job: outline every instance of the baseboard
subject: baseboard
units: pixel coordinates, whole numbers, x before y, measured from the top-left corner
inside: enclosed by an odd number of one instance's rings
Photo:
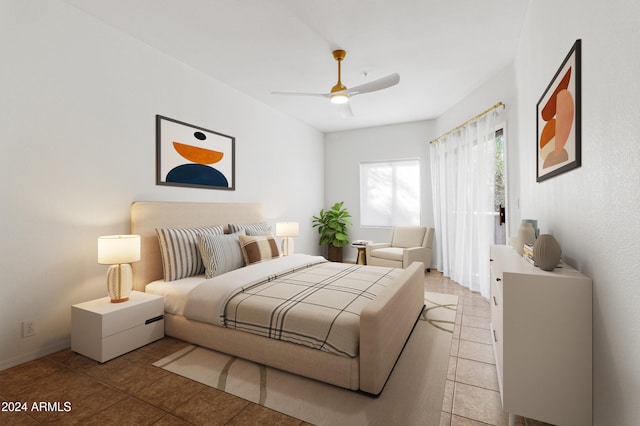
[[[6,360],[0,360],[0,371],[40,358],[65,349],[70,348],[70,338],[65,338],[47,345],[25,354],[22,354],[16,357]]]

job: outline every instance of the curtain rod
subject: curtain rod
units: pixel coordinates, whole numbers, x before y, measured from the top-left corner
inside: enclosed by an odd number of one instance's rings
[[[504,105],[503,102],[498,102],[498,103],[479,114],[466,121],[460,125],[430,141],[429,144],[431,144],[452,133],[461,128],[462,128],[471,122],[485,115],[495,109],[501,106],[505,107],[505,103]]]

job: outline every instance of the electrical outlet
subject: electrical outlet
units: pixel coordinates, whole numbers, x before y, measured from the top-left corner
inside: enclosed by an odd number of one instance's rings
[[[32,336],[35,334],[35,322],[34,320],[30,320],[22,323],[22,337],[24,338]]]

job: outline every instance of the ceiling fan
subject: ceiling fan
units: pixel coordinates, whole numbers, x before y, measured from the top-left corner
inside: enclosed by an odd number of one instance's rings
[[[354,87],[350,89],[343,85],[341,81],[341,61],[346,57],[346,50],[336,50],[332,52],[334,58],[338,63],[338,80],[335,86],[332,87],[329,93],[306,93],[284,92],[272,92],[272,94],[277,95],[312,96],[316,96],[329,98],[332,103],[337,104],[343,104],[348,103],[350,98],[357,95],[386,89],[399,83],[400,78],[398,72],[385,77]]]

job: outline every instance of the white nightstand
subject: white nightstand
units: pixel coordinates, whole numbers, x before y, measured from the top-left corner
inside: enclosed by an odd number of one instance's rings
[[[75,352],[82,354],[100,362],[104,362],[164,337],[164,306],[163,297],[136,291],[132,291],[128,301],[120,303],[111,303],[108,297],[74,305],[71,309],[71,349]]]

